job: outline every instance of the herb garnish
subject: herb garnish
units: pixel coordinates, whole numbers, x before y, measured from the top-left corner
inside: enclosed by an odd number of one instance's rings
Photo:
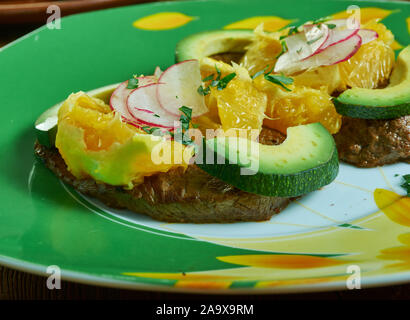
[[[188,136],[186,136],[186,132],[189,130],[190,126],[196,128],[199,126],[196,124],[191,124],[192,116],[192,109],[183,105],[182,107],[178,109],[182,112],[180,119],[181,126],[177,128],[174,132],[170,132],[157,127],[144,126],[140,128],[145,132],[149,134],[153,134],[161,136],[170,135],[176,141],[188,146],[194,144],[193,140]]]
[[[336,26],[335,24],[326,24],[329,29],[333,29],[337,27]]]
[[[323,37],[323,34],[314,39],[307,41],[308,46],[309,45],[312,44],[317,41]]]
[[[256,73],[252,76],[252,79],[254,79],[262,74],[264,74],[264,79],[268,81],[278,85],[282,87],[287,91],[291,91],[292,90],[288,88],[284,85],[293,84],[294,81],[293,78],[287,77],[285,75],[281,74],[282,75],[277,75],[271,74],[274,68],[273,66],[269,71],[265,72],[269,66],[269,65],[262,70]]]
[[[213,80],[214,76],[214,74],[212,74],[208,76],[201,80],[204,82],[208,82],[207,81]]]
[[[296,26],[291,26],[289,30],[288,35],[289,36],[298,32],[298,27]]]
[[[209,86],[205,88],[201,85],[200,85],[197,90],[198,93],[204,96],[205,96],[210,93],[210,86]]]
[[[285,89],[287,91],[293,91],[285,86],[286,85],[293,84],[294,80],[292,78],[284,76],[283,74],[279,75],[265,74],[264,77],[266,80],[278,85]]]
[[[312,24],[320,24],[332,19],[333,18],[328,16],[326,17],[322,17],[317,19],[312,22]]]
[[[215,68],[217,73],[217,76],[214,80],[215,74],[212,74],[203,79],[202,81],[206,82],[207,81],[211,81],[210,85],[204,88],[201,84],[197,90],[198,93],[204,96],[210,93],[210,87],[217,87],[218,91],[219,90],[225,89],[228,84],[236,75],[236,73],[231,73],[221,79],[221,73],[217,66],[215,64]]]
[[[163,133],[160,128],[156,127],[144,126],[140,128],[148,134],[152,134],[158,130],[159,130],[161,136],[162,134],[163,136]]]
[[[402,183],[401,186],[402,188],[406,190],[408,198],[409,196],[410,198],[410,174],[406,174],[408,175],[403,175],[403,177],[402,177],[404,181],[403,185]]]
[[[138,88],[139,82],[138,77],[137,79],[134,75],[134,77],[128,80],[127,89],[134,89]]]
[[[277,60],[282,54],[284,54],[287,50],[287,46],[285,41],[283,41],[285,40],[281,41],[282,50],[281,51],[276,57]]]
[[[259,76],[265,72],[265,71],[269,66],[268,64],[264,69],[259,71],[252,76],[250,77],[253,79],[257,78]]]
[[[192,109],[188,107],[184,106],[178,109],[182,112],[182,113],[180,117],[181,126],[180,127],[176,129],[175,133],[170,133],[174,140],[181,143],[181,144],[189,146],[190,145],[194,144],[194,141],[188,136],[186,136],[186,132],[189,130],[191,119],[192,121]]]

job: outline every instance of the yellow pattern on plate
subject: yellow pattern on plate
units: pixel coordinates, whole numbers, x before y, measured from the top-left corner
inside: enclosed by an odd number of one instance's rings
[[[286,26],[296,20],[290,20],[275,16],[257,16],[251,17],[246,19],[235,22],[225,26],[224,29],[255,29],[259,24],[264,23],[264,31],[272,31],[270,32],[276,31]]]
[[[188,23],[194,19],[194,17],[189,16],[182,13],[176,12],[161,12],[155,14],[144,17],[134,21],[133,26],[140,29],[147,30],[164,30],[177,28],[182,26]]]
[[[360,8],[360,13],[361,23],[363,24],[371,20],[375,19],[379,19],[381,20],[385,18],[391,14],[395,12],[398,12],[398,10],[390,10],[373,7],[369,7],[365,8]],[[333,19],[343,19],[351,17],[354,13],[350,11],[345,10],[332,15]]]

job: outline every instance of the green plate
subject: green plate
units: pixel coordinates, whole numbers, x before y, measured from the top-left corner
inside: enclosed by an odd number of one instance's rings
[[[307,1],[288,0],[284,2],[235,0],[170,2],[133,6],[70,16],[61,20],[61,29],[41,28],[5,47],[0,50],[0,98],[2,110],[0,145],[1,155],[0,263],[18,269],[46,275],[48,265],[60,266],[63,279],[110,286],[157,290],[226,293],[259,293],[315,291],[346,288],[347,282],[360,275],[362,287],[406,282],[410,280],[410,204],[401,187],[401,175],[409,173],[409,165],[404,163],[371,169],[360,169],[341,164],[339,175],[334,183],[295,202],[268,222],[212,225],[170,224],[154,221],[139,214],[107,208],[97,201],[83,196],[62,183],[33,157],[34,121],[44,110],[64,99],[72,92],[89,90],[122,81],[137,73],[150,74],[158,64],[162,69],[174,63],[174,51],[177,41],[190,34],[206,30],[219,29],[246,18],[269,15],[279,17],[265,22],[272,28],[345,11],[348,5],[360,5],[363,16],[379,15],[396,36],[397,46],[410,44],[407,24],[410,14],[410,4],[397,2]],[[161,24],[155,22],[156,16],[140,19],[161,12],[170,12],[160,18]],[[235,28],[258,21],[254,19],[235,24]]]

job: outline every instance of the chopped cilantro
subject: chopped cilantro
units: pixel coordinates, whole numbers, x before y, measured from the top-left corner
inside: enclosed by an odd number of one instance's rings
[[[282,87],[287,91],[291,91],[292,90],[288,88],[284,85],[290,84],[293,84],[294,80],[292,78],[284,76],[283,74],[281,75],[275,75],[268,73],[267,72],[264,76],[264,77],[266,80],[278,85]]]
[[[288,91],[292,91],[284,85],[288,84],[293,84],[294,81],[293,78],[287,77],[285,75],[281,74],[282,75],[277,75],[271,74],[273,71],[274,67],[273,67],[268,71],[266,73],[266,69],[270,66],[268,64],[263,70],[259,71],[251,77],[254,79],[263,73],[264,73],[264,76],[265,80],[269,81],[275,84],[279,85]]]
[[[408,175],[403,175],[403,177],[402,177],[404,181],[403,185],[402,183],[401,186],[402,188],[406,190],[408,198],[409,196],[410,198],[410,174],[406,174]]]
[[[321,35],[316,38],[309,41],[307,41],[308,46],[309,45],[312,44],[317,41],[323,37],[323,34]]]
[[[192,109],[185,106],[183,106],[179,109],[182,113],[180,117],[181,126],[175,130],[175,132],[164,131],[163,129],[156,127],[144,126],[140,129],[149,134],[154,134],[158,135],[163,136],[168,134],[177,141],[185,145],[192,145],[194,142],[190,138],[185,136],[185,134],[189,129],[191,121],[192,113]]]
[[[212,74],[208,76],[201,80],[204,82],[206,82],[214,79],[214,74]]]
[[[332,19],[333,18],[328,16],[326,17],[322,17],[318,19],[313,21],[312,24],[320,24]]]
[[[329,29],[333,29],[337,27],[336,26],[335,24],[326,24]]]
[[[210,93],[210,87],[217,87],[218,91],[219,90],[225,89],[228,84],[236,75],[236,73],[231,73],[221,79],[221,73],[217,66],[215,64],[215,68],[217,73],[217,77],[214,79],[215,75],[213,74],[203,79],[202,81],[206,82],[207,81],[211,81],[210,85],[206,86],[208,87],[203,87],[202,85],[198,87],[197,92],[202,95],[205,96]]]
[[[149,134],[153,134],[153,133],[158,131],[161,135],[163,134],[161,130],[159,129],[161,128],[155,127],[143,126],[145,127],[140,128],[144,131]]]
[[[226,87],[231,80],[236,76],[236,73],[231,73],[226,76],[218,81],[217,85],[216,85],[218,90],[222,90],[222,89],[226,88]]]
[[[288,35],[289,36],[293,34],[298,32],[298,28],[295,26],[291,26],[289,30]]]
[[[175,140],[182,144],[187,145],[191,145],[194,143],[190,137],[186,137],[185,133],[189,130],[192,114],[192,109],[188,107],[184,106],[178,109],[183,113],[180,117],[181,127],[180,127],[176,129],[176,133],[181,136],[181,140]],[[173,135],[174,137],[175,139],[175,135]]]
[[[217,73],[217,77],[216,80],[220,80],[221,76],[221,73],[216,64],[215,63],[215,68]]]
[[[250,77],[253,79],[257,78],[259,76],[264,73],[269,66],[268,64],[264,69],[257,72],[252,76]]]
[[[276,57],[277,60],[282,54],[284,54],[287,50],[287,46],[285,41],[281,41],[282,50],[281,51]]]
[[[138,84],[139,82],[138,78],[134,77],[128,80],[127,89],[134,89],[138,88]]]
[[[209,86],[205,88],[201,85],[200,85],[197,90],[198,93],[204,96],[205,96],[210,93],[210,88]]]

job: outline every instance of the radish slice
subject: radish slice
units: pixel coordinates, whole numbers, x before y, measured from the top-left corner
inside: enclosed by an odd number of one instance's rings
[[[298,61],[292,61],[288,52],[280,56],[275,66],[274,73],[282,72],[289,75],[294,73],[300,71],[321,66],[331,65],[339,63],[347,60],[355,54],[360,47],[362,42],[361,37],[357,34],[344,41],[338,43],[332,46],[330,46],[321,52],[310,57],[310,58]]]
[[[163,72],[158,65],[155,69],[154,74],[154,75],[158,80],[160,77]]]
[[[122,82],[115,90],[112,94],[110,100],[110,105],[111,109],[117,112],[122,116],[123,120],[128,122],[130,121],[134,121],[134,120],[132,116],[129,112],[126,105],[126,100],[129,94],[132,90],[131,89],[127,89],[128,81],[129,80]]]
[[[289,52],[291,56],[292,60],[299,60],[307,58],[315,54],[318,49],[325,43],[329,36],[329,28],[323,24],[319,26],[317,25],[303,25],[304,31],[290,36],[285,39],[286,44]]]
[[[376,31],[368,29],[361,29],[358,31],[358,35],[362,38],[362,45],[374,40],[378,38],[378,34]]]
[[[179,109],[182,105],[192,109],[192,117],[197,117],[209,111],[204,101],[204,97],[197,92],[198,87],[202,84],[199,64],[198,60],[187,60],[170,67],[163,72],[159,78],[159,82],[167,85],[156,86],[157,90],[157,95],[160,106],[169,113],[179,117],[181,113]]]
[[[331,46],[339,43],[345,41],[351,37],[355,36],[359,31],[359,29],[348,29],[340,30],[336,29],[334,30],[330,30],[328,39],[318,51],[317,53],[319,53]]]
[[[320,24],[320,26],[318,25],[304,25],[304,29],[307,43],[310,47],[311,51],[311,55],[315,54],[323,45],[328,39],[329,35],[329,30],[326,24]]]
[[[172,115],[165,111],[160,105],[157,99],[157,89],[167,86],[161,83],[154,83],[139,87],[135,89],[128,95],[127,102],[127,107],[128,111],[137,121],[150,126],[166,128],[174,128],[174,121],[179,121],[179,116]]]
[[[127,106],[127,100],[128,96],[133,89],[127,89],[128,80],[121,83],[115,90],[112,94],[110,100],[110,105],[111,109],[117,112],[121,115],[123,120],[127,122],[135,122],[136,120],[129,112]],[[145,77],[138,77],[139,86],[143,86],[157,82],[155,78],[151,76]]]

